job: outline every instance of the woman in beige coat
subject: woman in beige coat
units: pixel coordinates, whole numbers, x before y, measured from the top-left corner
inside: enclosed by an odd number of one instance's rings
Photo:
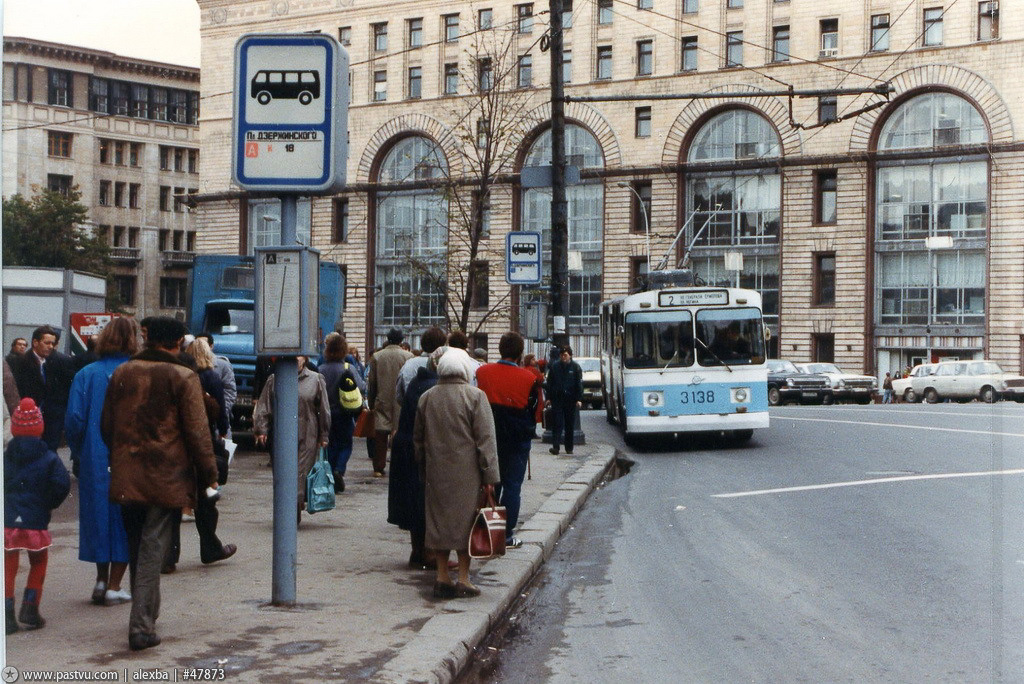
[[[299,396],[298,457],[298,495],[299,517],[305,503],[306,477],[316,460],[319,448],[327,445],[331,418],[325,379],[322,375],[306,368],[306,357],[298,356],[299,374],[298,392]],[[271,375],[262,391],[254,411],[253,421],[256,442],[262,446],[266,443],[273,415],[275,377]]]
[[[493,416],[485,393],[471,385],[463,350],[450,348],[437,363],[438,384],[423,395],[418,402],[414,433],[414,449],[424,482],[426,523],[425,546],[435,552],[437,576],[433,595],[438,598],[477,596],[481,591],[469,582],[470,558],[468,552],[468,538],[476,512],[481,485],[500,482]],[[452,548],[458,552],[458,582],[452,584],[448,562]]]

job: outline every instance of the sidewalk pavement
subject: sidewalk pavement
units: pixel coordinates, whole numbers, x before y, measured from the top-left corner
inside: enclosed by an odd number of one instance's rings
[[[227,680],[261,682],[367,681],[374,682],[450,682],[542,563],[615,457],[613,448],[598,443],[577,447],[575,455],[552,456],[538,440],[532,450],[532,478],[524,483],[520,530],[524,545],[495,560],[473,563],[472,579],[484,592],[478,598],[441,601],[432,598],[434,572],[408,570],[409,534],[386,522],[387,478],[374,480],[363,440],[357,440],[346,478],[346,488],[333,511],[304,517],[298,534],[297,607],[270,607],[272,558],[272,474],[266,452],[237,453],[221,502],[218,533],[223,542],[239,545],[235,557],[206,567],[199,562],[197,536],[191,523],[183,523],[181,559],[174,574],[161,576],[162,611],[156,626],[163,644],[140,653],[127,650],[128,604],[105,607],[90,604],[96,566],[78,560],[78,486],[55,514],[50,528],[53,538],[40,612],[48,620],[44,630],[14,633],[6,638],[7,665],[23,670],[116,670],[119,681],[132,680],[138,670],[151,670],[174,681],[184,681],[184,668],[224,668]],[[15,598],[19,607],[28,567],[22,558]]]

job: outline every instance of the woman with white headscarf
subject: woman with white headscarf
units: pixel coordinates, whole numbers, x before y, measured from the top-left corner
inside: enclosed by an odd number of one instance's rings
[[[485,393],[470,384],[471,375],[467,361],[472,362],[464,350],[452,348],[447,350],[437,363],[438,384],[421,396],[418,403],[414,431],[414,450],[424,484],[426,521],[425,546],[434,551],[437,573],[433,594],[438,598],[479,596],[480,590],[469,582],[470,558],[468,552],[468,537],[477,508],[481,485],[492,485],[500,481],[493,416]],[[452,583],[448,566],[451,549],[458,551],[458,582]]]

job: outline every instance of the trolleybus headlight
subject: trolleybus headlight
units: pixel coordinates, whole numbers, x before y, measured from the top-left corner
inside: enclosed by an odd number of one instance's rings
[[[652,391],[643,393],[643,401],[646,407],[660,407],[664,405],[663,391]]]
[[[740,387],[742,388],[733,388],[731,392],[732,394],[732,399],[733,403],[747,403],[750,398],[750,393],[748,388]]]

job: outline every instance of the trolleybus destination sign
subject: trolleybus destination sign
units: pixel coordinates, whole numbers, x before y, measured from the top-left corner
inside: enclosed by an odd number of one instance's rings
[[[658,307],[687,306],[714,305],[729,305],[728,290],[713,290],[711,291],[694,291],[690,292],[678,291],[661,291],[658,296]]]
[[[234,181],[244,189],[304,193],[329,191],[344,184],[347,153],[348,54],[331,36],[324,34],[247,34],[236,43],[233,154]]]

